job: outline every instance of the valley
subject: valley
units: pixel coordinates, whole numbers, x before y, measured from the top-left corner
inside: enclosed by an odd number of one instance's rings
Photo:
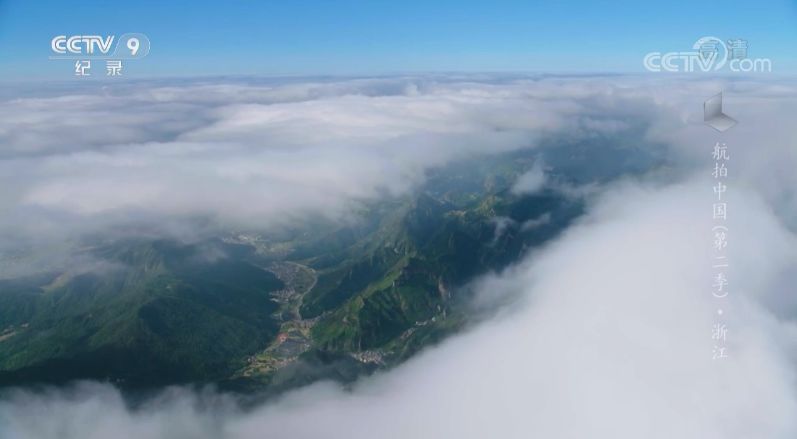
[[[361,203],[352,218],[344,222],[313,217],[269,230],[220,231],[188,242],[166,237],[93,237],[74,246],[72,259],[92,262],[83,267],[51,267],[34,275],[0,278],[0,386],[66,382],[82,379],[107,380],[124,389],[140,389],[180,383],[211,384],[235,390],[278,392],[321,379],[349,382],[379,369],[390,368],[479,320],[481,311],[472,308],[470,282],[485,273],[500,271],[558,235],[583,213],[583,200],[555,189],[559,186],[599,182],[615,172],[609,167],[586,182],[569,178],[570,171],[546,170],[551,185],[531,193],[514,192],[512,184],[544,155],[546,163],[557,163],[563,151],[559,148],[546,157],[545,151],[523,150],[454,162],[428,173],[423,184],[406,194]]]

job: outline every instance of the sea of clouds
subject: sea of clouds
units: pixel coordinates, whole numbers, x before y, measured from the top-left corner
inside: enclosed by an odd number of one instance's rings
[[[430,168],[472,155],[536,147],[544,139],[602,139],[608,136],[634,136],[641,143],[667,145],[667,167],[575,193],[588,198],[588,214],[556,240],[506,271],[486,276],[475,283],[481,300],[514,295],[513,306],[472,329],[426,351],[396,369],[360,380],[351,390],[320,382],[254,408],[239,408],[235,396],[175,388],[133,410],[110,385],[90,383],[42,392],[15,389],[0,398],[0,438],[443,438],[750,438],[797,438],[797,302],[791,277],[797,270],[796,134],[791,118],[797,108],[797,87],[791,81],[652,79],[614,76],[598,77],[427,76],[353,79],[223,80],[140,84],[6,98],[0,105],[0,232],[30,246],[122,225],[132,220],[171,225],[199,216],[226,226],[264,226],[313,215],[344,219],[355,202],[413,190]],[[720,140],[730,147],[728,207],[730,296],[721,303],[711,296],[712,147]],[[740,124],[724,135],[702,125],[702,101],[722,90],[726,93],[726,109]],[[711,331],[721,305],[728,329],[728,359],[713,361]],[[547,185],[544,168],[536,167],[516,183],[515,190],[522,194]]]

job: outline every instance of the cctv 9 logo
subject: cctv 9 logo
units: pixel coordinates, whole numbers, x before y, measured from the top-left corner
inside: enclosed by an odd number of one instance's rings
[[[51,58],[87,58],[96,57],[100,58],[131,59],[144,58],[150,51],[150,41],[146,35],[139,33],[127,33],[120,36],[113,46],[115,35],[101,36],[95,35],[57,36],[51,40],[51,47],[54,54]],[[112,45],[115,49],[111,52]]]

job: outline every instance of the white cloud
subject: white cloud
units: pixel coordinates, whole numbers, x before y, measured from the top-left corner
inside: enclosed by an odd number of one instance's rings
[[[512,192],[516,194],[531,194],[541,190],[544,186],[546,181],[544,171],[540,162],[538,160],[531,169],[520,176],[511,188]]]
[[[563,136],[569,141],[585,140],[602,132],[612,137],[647,111],[638,90],[624,91],[607,81],[519,78],[400,77],[333,81],[265,81],[161,83],[149,82],[79,89],[72,94],[57,90],[0,101],[0,250],[64,248],[87,233],[131,230],[130,223],[148,223],[150,232],[194,236],[204,231],[195,229],[198,222],[217,228],[266,229],[310,216],[344,220],[358,203],[391,194],[405,194],[423,181],[426,171],[451,161],[486,154],[537,147],[542,140]]]
[[[519,294],[511,309],[395,369],[360,382],[349,392],[326,382],[293,392],[272,403],[242,412],[229,398],[176,389],[138,410],[128,409],[111,386],[99,385],[41,395],[19,393],[0,399],[0,438],[206,437],[477,438],[487,437],[608,438],[792,439],[797,436],[797,328],[787,275],[797,272],[796,217],[794,130],[786,119],[794,113],[794,86],[742,81],[645,82],[631,78],[551,79],[501,82],[390,80],[357,83],[169,87],[145,91],[137,89],[120,99],[150,108],[179,103],[200,116],[201,125],[175,120],[156,130],[123,129],[107,144],[89,135],[74,141],[58,140],[58,123],[77,123],[83,113],[113,126],[114,118],[83,109],[64,122],[51,113],[69,109],[56,99],[44,105],[23,100],[3,103],[5,113],[36,107],[28,123],[50,120],[57,125],[46,138],[28,138],[11,124],[1,125],[3,149],[0,206],[11,214],[3,225],[18,230],[42,211],[94,220],[117,210],[126,219],[132,210],[165,216],[204,215],[232,220],[262,220],[319,209],[342,213],[348,201],[378,196],[380,188],[402,193],[421,180],[425,169],[471,153],[526,147],[553,131],[565,142],[577,139],[603,140],[616,132],[668,146],[667,166],[650,172],[643,183],[601,184],[587,216],[560,239],[505,273],[483,279],[478,285],[482,298]],[[727,111],[741,122],[726,139],[732,151],[729,210],[732,295],[722,304],[711,297],[711,206],[710,151],[718,135],[700,124],[702,100],[720,88],[728,90]],[[725,309],[730,359],[712,362],[711,328],[720,305]],[[148,123],[143,109],[141,121],[119,117],[122,128]],[[27,150],[27,140],[41,146]]]
[[[519,80],[497,83],[435,78],[390,78],[316,83],[260,84],[256,83],[163,85],[157,83],[104,88],[98,93],[83,89],[82,94],[30,98],[20,97],[0,104],[0,209],[38,216],[37,221],[64,224],[45,215],[76,215],[80,222],[99,221],[104,216],[138,213],[159,217],[200,215],[214,217],[223,222],[267,225],[291,215],[312,213],[339,216],[349,201],[380,196],[384,190],[401,194],[422,180],[425,170],[459,158],[535,146],[541,138],[567,133],[570,138],[616,132],[644,101],[635,93],[622,92],[606,81]],[[619,112],[607,118],[604,107]]]
[[[530,230],[546,224],[549,224],[551,220],[551,215],[547,212],[542,215],[536,218],[531,219],[524,221],[521,225],[521,230]]]
[[[712,181],[699,179],[661,189],[646,185],[621,185],[602,197],[587,218],[550,247],[502,275],[481,281],[483,295],[497,290],[521,292],[520,302],[499,317],[448,341],[392,371],[362,381],[349,392],[324,382],[289,394],[275,402],[245,412],[237,410],[231,402],[178,390],[138,410],[130,411],[107,385],[78,390],[78,396],[57,393],[38,398],[23,393],[0,404],[1,431],[14,437],[100,438],[112,433],[116,437],[210,437],[243,438],[266,437],[417,438],[551,437],[728,439],[754,437],[781,439],[797,435],[793,320],[780,320],[760,301],[772,288],[771,281],[797,261],[797,242],[752,192],[739,190],[732,201],[737,215],[729,225],[737,232],[732,249],[734,293],[724,304],[729,332],[729,359],[713,362],[711,332],[719,304],[708,291],[711,273],[710,218],[703,208],[712,201],[699,191]]]

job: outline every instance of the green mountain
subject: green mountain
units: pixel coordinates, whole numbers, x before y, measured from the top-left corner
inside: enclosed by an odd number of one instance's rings
[[[283,288],[283,284],[275,275],[241,259],[250,250],[230,245],[207,244],[203,246],[154,241],[116,243],[87,251],[104,263],[102,269],[79,273],[66,272],[32,278],[0,281],[0,327],[5,328],[0,348],[0,383],[9,384],[37,381],[56,382],[79,378],[109,379],[135,385],[150,385],[175,382],[222,379],[237,367],[234,360],[255,351],[274,337],[279,325],[269,316],[278,308],[267,293]]]
[[[109,380],[131,389],[173,383],[215,383],[237,389],[283,389],[325,377],[346,381],[379,368],[390,367],[463,327],[473,318],[468,282],[487,272],[499,270],[518,260],[525,252],[552,239],[582,213],[581,201],[547,188],[531,195],[517,195],[510,189],[519,176],[531,168],[541,153],[528,150],[460,161],[428,173],[425,183],[408,196],[386,198],[363,205],[354,221],[344,224],[315,219],[286,228],[263,231],[222,232],[215,237],[188,243],[165,239],[89,239],[75,252],[75,261],[89,261],[54,273],[0,280],[0,385],[59,382],[85,378]],[[605,175],[615,174],[604,155],[590,181],[606,181]],[[552,169],[546,175],[554,183],[582,183]],[[559,149],[546,162],[566,161]],[[584,162],[592,160],[577,149]],[[639,169],[650,167],[643,158]]]
[[[233,379],[255,386],[287,386],[321,378],[349,379],[362,372],[393,365],[466,325],[474,312],[469,306],[468,282],[484,272],[501,269],[516,261],[529,249],[550,240],[582,213],[581,203],[549,190],[531,195],[514,195],[510,190],[512,183],[533,164],[533,158],[521,155],[505,155],[497,158],[455,164],[430,174],[425,185],[412,196],[375,204],[363,212],[363,221],[356,225],[333,229],[306,242],[294,242],[284,259],[301,266],[314,280],[310,289],[297,289],[289,304],[291,318],[283,322],[279,338],[263,351],[249,358],[247,366]]]

